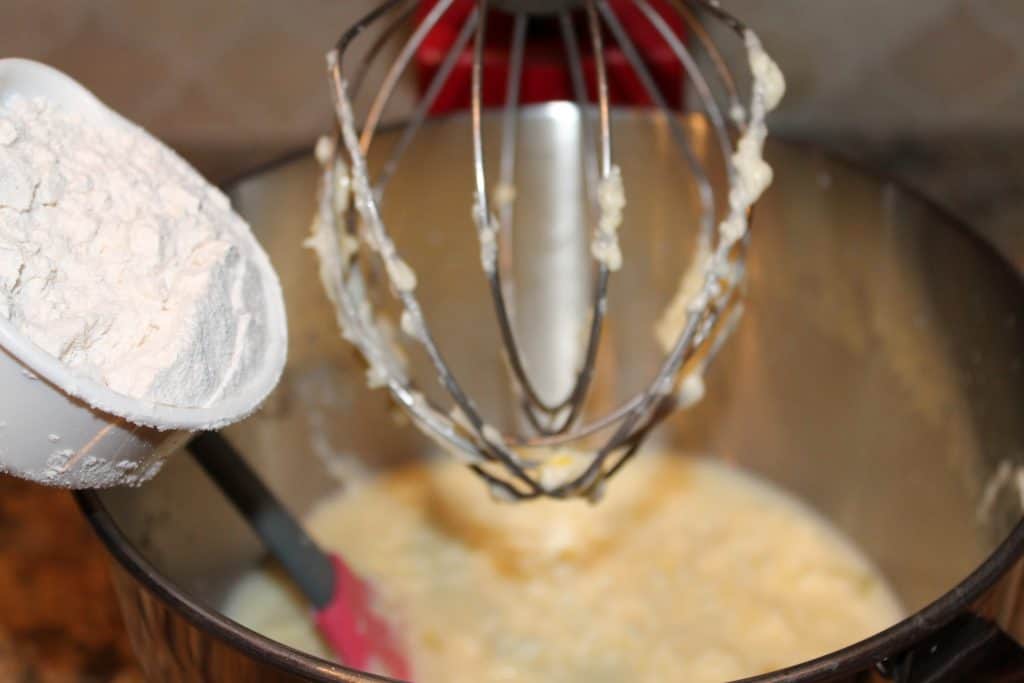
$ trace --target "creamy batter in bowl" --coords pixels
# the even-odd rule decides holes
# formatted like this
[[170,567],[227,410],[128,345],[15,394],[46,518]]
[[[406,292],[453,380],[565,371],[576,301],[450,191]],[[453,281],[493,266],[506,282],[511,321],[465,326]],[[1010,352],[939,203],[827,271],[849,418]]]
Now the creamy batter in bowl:
[[[600,504],[544,501],[521,505],[496,502],[459,465],[444,461],[404,467],[376,477],[352,478],[345,490],[317,505],[305,522],[322,546],[338,552],[358,573],[375,581],[381,608],[399,627],[418,682],[511,683],[533,681],[572,683],[686,681],[690,683],[719,683],[784,668],[846,646],[895,624],[905,613],[882,576],[849,541],[797,500],[719,461],[652,452],[644,454]],[[245,576],[224,604],[224,613],[249,628],[303,651],[330,659],[330,652],[318,637],[305,603],[277,572],[264,570]]]

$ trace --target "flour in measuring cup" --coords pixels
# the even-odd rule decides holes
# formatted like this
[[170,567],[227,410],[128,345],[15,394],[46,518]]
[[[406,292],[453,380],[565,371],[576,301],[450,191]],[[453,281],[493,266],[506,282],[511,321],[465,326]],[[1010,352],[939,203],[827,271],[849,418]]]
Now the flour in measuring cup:
[[251,248],[243,240],[249,226],[231,210],[228,199],[168,148],[140,128],[113,115],[107,120],[86,119],[46,99],[13,95],[0,102],[0,317],[79,376],[92,379],[125,396],[177,407],[207,407],[242,383],[269,343],[262,316],[265,296]]

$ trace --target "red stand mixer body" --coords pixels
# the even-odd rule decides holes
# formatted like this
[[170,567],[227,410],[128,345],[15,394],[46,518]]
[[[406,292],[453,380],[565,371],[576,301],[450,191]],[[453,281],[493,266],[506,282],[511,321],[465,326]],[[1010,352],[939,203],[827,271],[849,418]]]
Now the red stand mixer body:
[[[553,18],[532,18],[523,67],[521,103],[525,105],[561,100],[574,100],[571,79],[557,20]],[[666,100],[672,106],[683,109],[685,72],[669,45],[632,2],[624,0],[612,0],[611,5],[634,42]],[[483,101],[486,107],[498,107],[504,105],[510,65],[509,59],[513,16],[495,10],[488,20],[488,33],[484,56]],[[421,93],[425,91],[476,4],[475,0],[457,0],[427,37],[416,56],[418,79]],[[608,70],[611,104],[618,106],[653,106],[653,102],[613,36],[605,35],[605,58]],[[473,55],[471,47],[466,48],[429,113],[437,115],[468,108],[470,101]],[[580,16],[576,19],[589,98],[596,99],[596,82],[594,56]],[[685,40],[686,25],[677,12],[672,11],[666,0],[654,0],[650,3],[664,18],[678,35]],[[436,4],[437,0],[423,0],[418,15],[420,21]]]

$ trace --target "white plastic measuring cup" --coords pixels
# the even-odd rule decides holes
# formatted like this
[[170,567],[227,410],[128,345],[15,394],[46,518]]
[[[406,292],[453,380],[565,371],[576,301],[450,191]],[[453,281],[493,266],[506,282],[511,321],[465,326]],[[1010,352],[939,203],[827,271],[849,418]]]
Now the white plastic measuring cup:
[[[142,483],[156,474],[165,458],[183,444],[188,432],[219,428],[248,416],[261,404],[277,384],[283,370],[287,349],[287,327],[281,286],[266,254],[248,231],[239,246],[257,266],[264,295],[267,338],[265,354],[244,386],[207,408],[182,408],[142,401],[118,394],[99,382],[73,374],[68,368],[26,338],[4,318],[0,318],[0,471],[48,485],[69,488],[95,488]],[[16,93],[28,97],[43,96],[83,115],[87,119],[122,125],[130,124],[70,77],[46,65],[23,59],[0,59],[0,101]]]

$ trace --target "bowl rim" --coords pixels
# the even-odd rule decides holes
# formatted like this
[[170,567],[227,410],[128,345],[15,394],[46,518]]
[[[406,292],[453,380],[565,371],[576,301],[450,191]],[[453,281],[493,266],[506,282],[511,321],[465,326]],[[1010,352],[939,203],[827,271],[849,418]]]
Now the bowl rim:
[[[213,609],[204,607],[160,573],[124,535],[97,491],[78,491],[73,493],[81,510],[109,552],[138,583],[187,619],[193,626],[266,664],[320,683],[402,683],[393,679],[357,671],[286,646],[247,628]],[[865,670],[912,647],[951,622],[1002,578],[1024,554],[1024,521],[1024,516],[986,558],[962,580],[927,605],[886,629],[843,648],[786,668],[742,679],[731,683],[803,683]],[[775,143],[807,151],[867,177],[894,187],[940,217],[948,227],[988,256],[992,263],[1013,274],[1024,295],[1024,275],[990,242],[954,214],[906,183],[809,142],[774,136]],[[229,179],[223,186],[228,194],[240,184],[268,172],[280,170],[312,156],[311,149],[302,147]],[[643,110],[616,109],[614,116],[657,118],[664,114]],[[523,108],[538,116],[551,106],[562,106],[566,103],[546,103]],[[444,119],[466,117],[466,112],[437,117]]]

